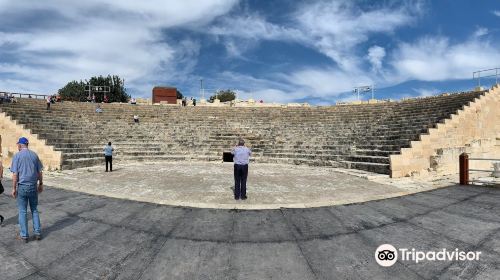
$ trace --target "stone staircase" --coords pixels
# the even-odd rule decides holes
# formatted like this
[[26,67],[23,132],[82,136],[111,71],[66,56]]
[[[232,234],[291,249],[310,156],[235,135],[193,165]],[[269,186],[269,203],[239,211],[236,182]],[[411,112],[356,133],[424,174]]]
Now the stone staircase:
[[[420,135],[451,116],[484,92],[470,92],[450,95],[375,104],[316,107],[251,108],[233,107],[182,107],[118,104],[101,104],[104,113],[95,113],[95,104],[71,102],[58,103],[51,106],[51,111],[46,111],[44,100],[20,99],[17,104],[0,104],[1,110],[62,153],[62,169],[69,169],[103,164],[102,148],[108,141],[112,141],[116,152],[113,160],[123,161],[199,160],[218,161],[222,159],[222,153],[231,149],[239,137],[244,138],[253,151],[253,161],[259,162],[301,164],[352,168],[386,174],[390,173],[389,155],[399,154],[401,148],[409,147],[411,141],[418,140]],[[133,123],[133,114],[140,117],[140,124]]]

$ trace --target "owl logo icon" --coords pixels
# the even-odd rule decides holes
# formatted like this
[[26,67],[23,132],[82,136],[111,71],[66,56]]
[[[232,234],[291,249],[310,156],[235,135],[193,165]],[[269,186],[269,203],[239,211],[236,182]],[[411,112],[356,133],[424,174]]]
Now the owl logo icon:
[[397,249],[393,246],[389,244],[383,244],[378,247],[375,252],[375,259],[378,264],[385,267],[389,267],[395,264],[397,260]]

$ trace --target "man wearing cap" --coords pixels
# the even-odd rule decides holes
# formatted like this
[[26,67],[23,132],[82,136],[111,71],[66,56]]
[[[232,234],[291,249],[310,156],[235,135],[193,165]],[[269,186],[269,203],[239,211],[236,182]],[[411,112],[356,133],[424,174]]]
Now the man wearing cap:
[[37,211],[38,199],[38,193],[43,192],[43,178],[42,173],[43,167],[38,155],[34,152],[28,149],[28,139],[22,136],[17,143],[19,152],[14,156],[10,168],[13,175],[12,182],[13,180],[12,196],[17,199],[17,202],[19,213],[20,239],[27,242],[29,237],[28,230],[27,205],[29,204],[31,210],[35,240],[41,240],[41,227],[38,210]]
[[233,154],[235,186],[234,191],[234,197],[236,200],[240,199],[245,200],[247,199],[246,192],[246,184],[248,172],[249,157],[251,156],[251,150],[244,146],[244,140],[239,138],[238,145],[230,152]]

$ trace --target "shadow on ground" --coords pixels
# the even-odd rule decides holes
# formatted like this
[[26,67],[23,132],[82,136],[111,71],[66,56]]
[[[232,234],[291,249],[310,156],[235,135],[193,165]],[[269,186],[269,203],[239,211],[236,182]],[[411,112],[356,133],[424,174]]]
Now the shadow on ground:
[[[44,239],[25,244],[15,240],[17,215],[15,201],[6,195],[0,196],[0,213],[6,217],[5,225],[0,228],[0,274],[2,279],[285,279],[492,279],[500,274],[500,188],[453,186],[402,197],[348,205],[303,209],[241,210],[203,209],[167,206],[91,195],[48,187],[40,196],[40,208]],[[375,248],[384,243],[392,244],[397,248],[413,248],[424,251],[445,249],[483,252],[479,261],[425,261],[417,263],[399,260],[391,267],[380,267],[374,259]]]

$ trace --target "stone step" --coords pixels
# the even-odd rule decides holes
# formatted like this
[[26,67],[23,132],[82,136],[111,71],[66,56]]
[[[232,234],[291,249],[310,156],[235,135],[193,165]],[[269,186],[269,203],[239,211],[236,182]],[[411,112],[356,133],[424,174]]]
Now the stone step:
[[342,163],[346,165],[345,168],[352,169],[357,169],[376,173],[385,174],[390,174],[390,164],[375,163],[365,162],[357,162],[343,161]]
[[393,151],[374,150],[364,150],[356,149],[354,151],[356,155],[365,156],[384,156],[389,157],[389,155],[394,154],[399,154],[400,152],[399,150]]
[[[115,150],[112,154],[118,158],[123,157],[133,157],[150,156],[155,155],[159,156],[168,154],[166,152],[157,150]],[[63,154],[63,160],[75,159],[92,158],[103,157],[104,155],[102,150],[100,151],[88,152],[72,153],[68,153],[68,152]]]
[[[100,114],[95,113],[96,104],[73,102],[53,104],[50,111],[46,111],[44,100],[21,99],[17,104],[1,104],[0,109],[63,153],[65,167],[98,164],[102,164],[102,148],[107,141],[112,141],[116,149],[116,160],[132,161],[149,160],[220,160],[223,152],[231,149],[238,137],[243,137],[254,152],[254,161],[263,162],[335,166],[373,171],[387,174],[389,167],[389,155],[398,153],[402,147],[409,147],[410,141],[418,140],[421,135],[482,94],[480,93],[466,93],[379,104],[292,108],[220,108],[180,107],[119,104],[101,104],[104,112]],[[135,114],[140,115],[140,124],[134,124],[131,117]]]
[[346,157],[346,160],[350,162],[358,162],[369,163],[373,163],[390,164],[390,162],[389,157],[385,156],[376,156],[358,155],[352,155],[354,156],[350,156]]
[[[99,157],[86,158],[72,159],[64,160],[62,165],[62,169],[71,169],[83,167],[87,167],[106,164],[105,163],[104,155]],[[113,157],[113,162],[132,161],[152,161],[171,160],[175,161],[186,160],[186,156],[170,155],[163,155],[159,156],[152,156],[130,157]]]
[[287,153],[263,153],[262,156],[264,158],[280,158],[297,159],[318,160],[331,160],[336,161],[340,160],[344,158],[345,157],[341,155],[321,154],[307,154]]

